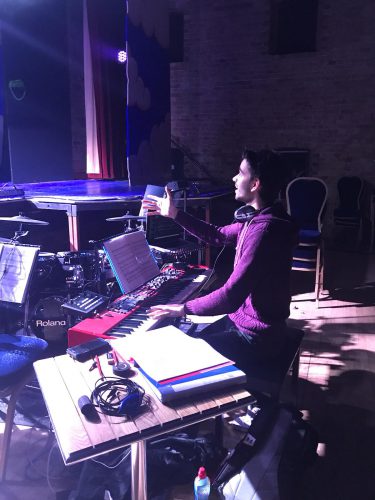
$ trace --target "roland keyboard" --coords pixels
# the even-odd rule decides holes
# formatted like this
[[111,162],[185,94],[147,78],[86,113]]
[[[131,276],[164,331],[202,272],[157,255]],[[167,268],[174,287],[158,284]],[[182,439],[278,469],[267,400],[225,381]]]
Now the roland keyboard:
[[211,273],[209,269],[191,266],[186,270],[173,269],[163,272],[134,291],[123,295],[110,304],[106,310],[91,318],[87,318],[78,323],[68,330],[68,343],[69,347],[82,343],[97,337],[106,338],[118,338],[154,329],[162,320],[150,319],[147,314],[147,310],[154,305],[170,303],[182,303],[198,294],[205,285],[208,278]]

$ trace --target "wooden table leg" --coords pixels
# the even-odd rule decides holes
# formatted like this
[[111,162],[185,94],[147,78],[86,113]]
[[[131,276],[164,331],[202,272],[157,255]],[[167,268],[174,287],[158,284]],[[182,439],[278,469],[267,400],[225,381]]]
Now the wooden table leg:
[[135,443],[131,444],[131,496],[132,500],[147,500],[147,487],[146,464],[146,441],[140,441]]

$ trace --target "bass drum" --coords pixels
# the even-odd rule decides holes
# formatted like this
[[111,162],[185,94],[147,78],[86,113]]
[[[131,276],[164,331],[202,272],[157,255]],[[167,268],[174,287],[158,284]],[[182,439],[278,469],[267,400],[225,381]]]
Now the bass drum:
[[67,342],[67,331],[69,327],[68,318],[60,306],[67,301],[67,298],[62,296],[55,295],[42,298],[37,302],[31,312],[29,324],[34,334],[38,337],[44,339],[48,342],[56,343]]
[[31,280],[31,291],[42,292],[49,289],[61,288],[64,284],[64,271],[56,255],[52,253],[44,252],[40,252],[38,255],[35,267]]

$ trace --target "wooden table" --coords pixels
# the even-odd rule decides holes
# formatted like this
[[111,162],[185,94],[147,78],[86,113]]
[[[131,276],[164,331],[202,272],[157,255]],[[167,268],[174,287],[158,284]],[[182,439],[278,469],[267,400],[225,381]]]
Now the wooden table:
[[[176,403],[172,406],[163,405],[153,394],[146,379],[138,372],[131,378],[144,387],[151,400],[151,410],[129,421],[122,417],[111,417],[100,415],[101,422],[97,423],[89,422],[81,413],[78,406],[78,399],[84,395],[89,396],[99,375],[97,370],[88,371],[92,361],[81,363],[75,361],[67,355],[63,355],[38,361],[33,365],[45,400],[64,462],[68,465],[94,457],[131,444],[132,472],[132,500],[147,500],[146,467],[146,440],[162,434],[168,433],[222,414],[229,411],[246,406],[251,401],[251,395],[239,387],[209,396],[196,398]],[[104,376],[112,376],[112,370],[103,354],[100,358]]]

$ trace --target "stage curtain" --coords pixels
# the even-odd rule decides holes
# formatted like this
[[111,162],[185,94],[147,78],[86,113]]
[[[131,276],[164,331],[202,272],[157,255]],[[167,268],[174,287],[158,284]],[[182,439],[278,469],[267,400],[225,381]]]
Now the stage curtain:
[[[0,85],[0,182],[4,180],[3,173],[3,163],[2,163],[4,159],[3,154],[4,128],[4,104],[3,85]],[[1,25],[0,28],[0,82],[3,82],[3,63],[2,42],[2,36]]]
[[86,2],[85,57],[85,93],[86,115],[87,145],[87,172],[89,177],[108,178],[124,178],[126,170],[126,140],[125,123],[126,101],[126,85],[125,66],[117,63],[117,50],[125,45],[125,2],[118,0],[112,1],[110,6],[101,0],[90,0]]

